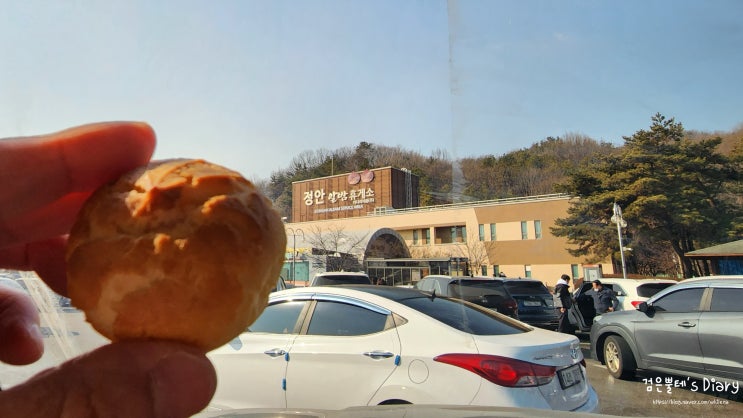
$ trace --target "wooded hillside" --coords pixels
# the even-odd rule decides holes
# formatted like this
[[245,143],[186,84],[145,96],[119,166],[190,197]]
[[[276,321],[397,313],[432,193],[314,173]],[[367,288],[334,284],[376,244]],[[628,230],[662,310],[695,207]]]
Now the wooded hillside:
[[[623,147],[595,140],[581,134],[569,134],[561,137],[549,137],[536,143],[530,147],[498,156],[491,154],[454,161],[445,150],[436,150],[428,156],[398,147],[362,142],[355,147],[344,147],[332,150],[322,148],[302,152],[294,158],[286,169],[274,172],[269,180],[258,181],[258,186],[266,193],[283,216],[289,217],[291,212],[291,182],[372,168],[388,166],[409,169],[420,178],[420,200],[422,206],[477,200],[483,200],[554,193],[556,184],[564,181],[569,174],[579,167],[593,161],[600,156],[619,152]],[[722,141],[718,148],[719,153],[730,155],[743,150],[743,124],[731,132],[712,132],[686,131],[686,137],[696,140],[719,137]]]

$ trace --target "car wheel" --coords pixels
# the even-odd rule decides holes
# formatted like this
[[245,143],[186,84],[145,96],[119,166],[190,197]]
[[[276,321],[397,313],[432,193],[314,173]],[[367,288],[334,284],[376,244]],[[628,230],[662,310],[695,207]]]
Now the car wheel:
[[604,359],[608,372],[615,378],[625,379],[633,377],[636,369],[636,363],[628,344],[624,339],[615,335],[607,337],[604,346]]

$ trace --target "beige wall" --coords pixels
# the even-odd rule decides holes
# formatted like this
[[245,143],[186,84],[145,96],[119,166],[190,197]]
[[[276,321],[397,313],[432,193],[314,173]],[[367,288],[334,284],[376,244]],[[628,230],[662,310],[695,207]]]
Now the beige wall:
[[[398,232],[406,242],[414,258],[461,256],[470,255],[470,260],[476,260],[479,252],[484,253],[481,261],[488,266],[488,275],[493,275],[495,265],[509,277],[525,277],[527,267],[531,272],[531,276],[544,282],[548,285],[553,285],[562,273],[573,276],[572,265],[578,265],[578,277],[582,275],[583,260],[568,253],[566,239],[553,236],[549,229],[555,225],[555,219],[566,216],[570,200],[564,195],[548,195],[527,198],[473,203],[465,205],[454,205],[398,211],[390,213],[349,218],[288,224],[287,227],[299,227],[306,231],[327,228],[330,222],[341,226],[346,233],[357,235],[366,233],[370,236],[380,228],[390,228]],[[447,244],[437,244],[434,232],[437,227],[445,227],[447,232],[450,226],[465,226],[467,233],[467,242]],[[431,243],[422,244],[424,228],[431,231]],[[613,273],[610,259],[602,263],[604,273]],[[535,237],[535,221],[541,221],[541,238]],[[490,223],[496,224],[496,241],[491,240]],[[521,224],[525,220],[527,227],[527,239],[522,239]],[[484,225],[484,241],[479,241],[479,224]],[[418,244],[413,243],[413,230],[418,230]],[[474,275],[481,274],[479,267]]]

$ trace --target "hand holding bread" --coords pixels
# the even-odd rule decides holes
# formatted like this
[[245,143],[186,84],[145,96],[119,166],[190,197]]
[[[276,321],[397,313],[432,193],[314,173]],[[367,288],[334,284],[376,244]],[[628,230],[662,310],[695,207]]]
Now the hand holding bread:
[[166,160],[152,163],[125,174],[115,182],[102,187],[87,200],[70,234],[67,247],[68,291],[72,304],[86,312],[87,319],[100,333],[113,341],[136,339],[164,339],[185,342],[207,351],[227,343],[246,328],[264,309],[269,294],[280,274],[286,247],[286,237],[280,216],[253,184],[235,172],[201,160]]
[[[67,269],[65,261],[68,234],[83,204],[94,190],[135,168],[147,164],[154,150],[156,141],[154,130],[143,122],[105,122],[80,126],[49,134],[30,137],[5,138],[0,141],[0,175],[3,187],[0,193],[0,268],[21,270],[33,270],[58,294],[67,295]],[[39,373],[25,382],[0,390],[0,416],[125,416],[148,417],[161,416],[190,417],[207,406],[216,388],[216,375],[212,364],[200,349],[192,345],[159,339],[139,340],[109,344]],[[39,328],[39,312],[27,293],[0,285],[0,362],[17,365],[30,364],[42,356],[47,338]]]

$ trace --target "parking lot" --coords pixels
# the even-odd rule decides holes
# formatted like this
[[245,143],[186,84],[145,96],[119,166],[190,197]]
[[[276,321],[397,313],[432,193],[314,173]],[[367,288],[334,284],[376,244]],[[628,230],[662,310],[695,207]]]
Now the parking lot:
[[743,388],[721,387],[711,379],[703,380],[694,380],[681,377],[654,373],[638,372],[633,382],[616,379],[609,375],[604,366],[590,357],[588,334],[579,334],[582,349],[586,359],[588,378],[599,395],[602,414],[622,416],[663,417],[734,417],[743,416]]

